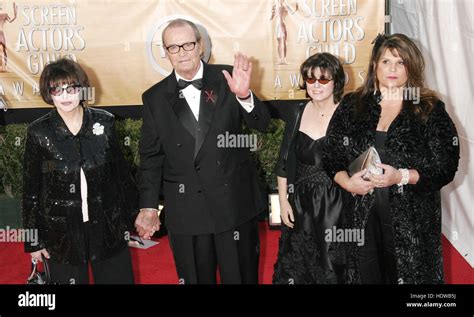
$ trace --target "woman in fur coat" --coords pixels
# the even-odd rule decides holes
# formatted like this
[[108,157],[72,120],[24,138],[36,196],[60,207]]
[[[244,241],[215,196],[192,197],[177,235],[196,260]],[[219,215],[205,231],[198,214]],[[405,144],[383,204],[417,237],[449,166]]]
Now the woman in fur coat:
[[[348,242],[351,252],[349,258],[349,282],[368,284],[434,284],[443,283],[443,273],[441,239],[441,212],[440,189],[453,180],[459,162],[459,144],[456,129],[442,102],[433,91],[424,86],[424,61],[421,52],[409,38],[402,34],[378,35],[373,48],[365,83],[353,93],[345,96],[332,118],[327,131],[327,141],[323,158],[325,169],[331,178],[344,189],[353,195],[353,212],[350,216],[353,228],[362,232],[365,238],[362,246]],[[349,165],[370,147],[375,147],[383,164],[376,164],[380,174],[363,170],[356,173],[349,173]]]

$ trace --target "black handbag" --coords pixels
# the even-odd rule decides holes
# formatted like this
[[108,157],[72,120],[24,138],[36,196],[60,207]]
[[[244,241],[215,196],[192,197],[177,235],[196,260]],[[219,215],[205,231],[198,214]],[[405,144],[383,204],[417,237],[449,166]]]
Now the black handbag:
[[51,276],[47,259],[42,255],[42,259],[44,268],[44,272],[39,271],[38,268],[38,264],[36,260],[32,259],[32,269],[30,274],[27,280],[27,284],[30,285],[40,285],[53,284],[51,278]]

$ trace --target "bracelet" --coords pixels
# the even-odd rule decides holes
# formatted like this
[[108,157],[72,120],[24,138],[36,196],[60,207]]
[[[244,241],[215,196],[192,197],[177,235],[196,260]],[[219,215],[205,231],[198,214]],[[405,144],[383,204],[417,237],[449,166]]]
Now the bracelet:
[[159,211],[159,209],[153,208],[141,208],[140,211],[156,212],[158,213]]
[[409,180],[409,170],[404,168],[402,168],[398,170],[400,171],[402,175],[402,179],[401,179],[400,183],[397,184],[398,187],[403,186],[408,184]]
[[237,96],[238,99],[242,101],[249,99],[251,96],[252,95],[250,90],[249,89],[249,94],[244,98],[239,98],[241,97]]

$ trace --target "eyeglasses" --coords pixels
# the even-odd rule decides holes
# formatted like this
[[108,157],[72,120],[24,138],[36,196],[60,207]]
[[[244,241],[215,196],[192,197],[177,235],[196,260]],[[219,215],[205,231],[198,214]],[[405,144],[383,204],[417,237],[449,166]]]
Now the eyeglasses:
[[179,52],[181,48],[185,50],[186,51],[192,51],[195,47],[197,43],[195,42],[188,42],[181,45],[173,45],[166,47],[166,50],[171,54],[175,54]]
[[78,94],[81,87],[80,85],[75,84],[73,85],[68,85],[52,87],[49,88],[49,91],[52,96],[59,96],[63,94],[64,90],[65,90],[67,94]]
[[324,85],[328,84],[328,83],[333,80],[331,79],[327,79],[323,77],[324,78],[318,78],[320,79],[314,78],[308,78],[306,79],[306,83],[310,84],[314,84],[317,80],[320,84]]

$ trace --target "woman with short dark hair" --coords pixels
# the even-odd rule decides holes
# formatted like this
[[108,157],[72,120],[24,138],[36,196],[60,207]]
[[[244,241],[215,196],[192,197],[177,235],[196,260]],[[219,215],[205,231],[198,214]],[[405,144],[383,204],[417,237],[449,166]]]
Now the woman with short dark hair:
[[329,284],[344,283],[344,252],[339,243],[326,239],[328,231],[332,232],[334,227],[342,228],[343,193],[327,175],[322,166],[321,155],[328,124],[342,96],[345,80],[344,71],[338,58],[328,53],[318,53],[308,58],[301,66],[300,71],[303,82],[301,88],[306,90],[309,101],[293,107],[290,111],[292,115],[287,121],[276,169],[282,222],[283,222],[278,257],[272,282],[278,284]]
[[24,159],[23,209],[24,228],[38,230],[39,243],[25,242],[25,249],[35,261],[41,261],[43,256],[49,259],[48,263],[53,281],[63,284],[87,284],[89,280],[88,267],[90,262],[95,283],[100,284],[118,283],[127,284],[134,282],[131,260],[127,242],[129,235],[127,231],[133,228],[133,219],[137,209],[137,193],[121,151],[115,130],[115,121],[113,115],[103,110],[86,107],[86,100],[90,99],[92,90],[86,74],[79,64],[69,59],[61,59],[47,65],[40,76],[40,90],[43,101],[56,107],[52,111],[30,124],[27,131]]

